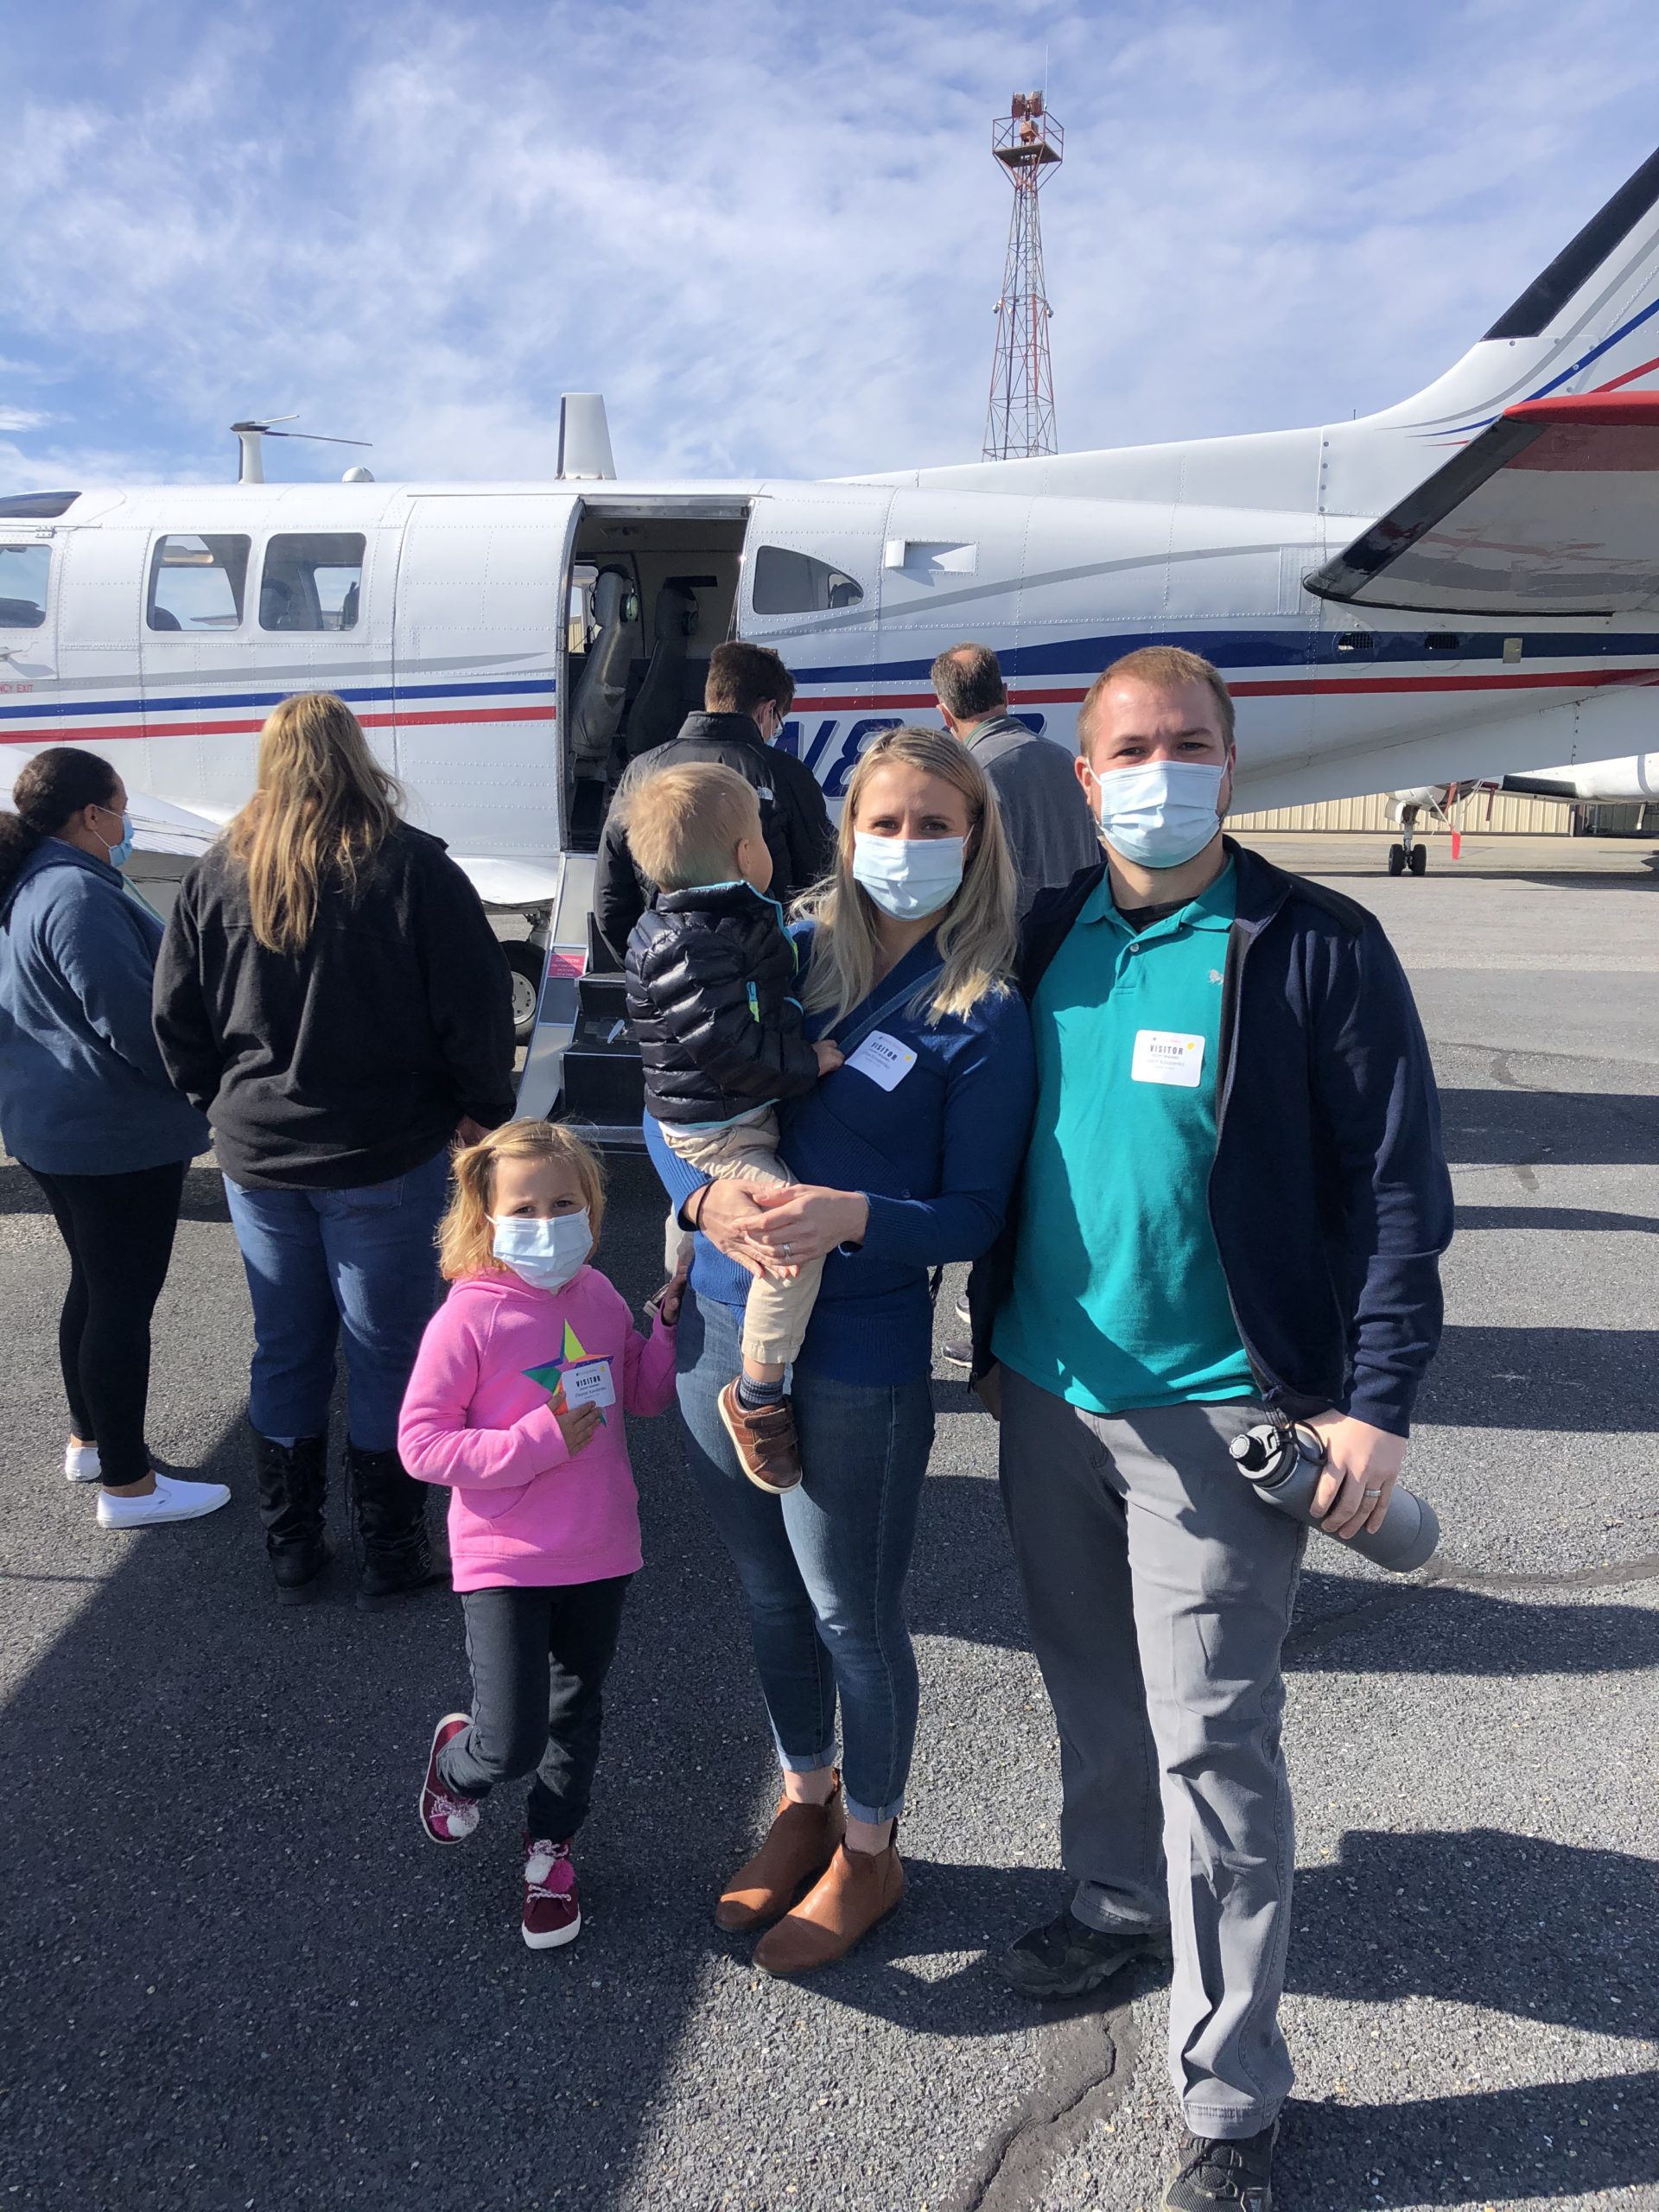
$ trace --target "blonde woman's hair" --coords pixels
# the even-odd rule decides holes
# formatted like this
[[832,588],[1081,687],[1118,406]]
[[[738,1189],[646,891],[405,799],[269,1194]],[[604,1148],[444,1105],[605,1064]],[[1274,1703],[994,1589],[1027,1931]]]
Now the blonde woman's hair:
[[1014,961],[1016,878],[992,787],[972,753],[953,736],[916,726],[884,732],[863,753],[851,778],[840,819],[836,872],[802,899],[797,909],[817,923],[804,1001],[809,1011],[830,1011],[836,1020],[866,1000],[874,986],[878,948],[878,909],[852,874],[856,821],[864,791],[873,776],[884,766],[906,766],[949,783],[964,797],[969,820],[963,881],[935,930],[943,964],[935,982],[919,990],[913,1005],[933,1022],[946,1015],[966,1016],[985,998],[1003,994]]
[[266,719],[258,747],[256,792],[227,827],[225,838],[230,855],[246,867],[252,927],[257,942],[268,950],[291,955],[303,950],[315,925],[321,889],[333,878],[349,892],[398,820],[404,796],[395,779],[375,760],[357,716],[337,696],[314,691],[283,701]]
[[501,1159],[556,1160],[570,1167],[582,1190],[595,1243],[598,1238],[605,1205],[604,1172],[599,1157],[565,1125],[544,1121],[519,1121],[506,1123],[453,1156],[451,1199],[437,1231],[441,1273],[447,1281],[505,1271],[494,1258],[492,1215],[495,1165]]
[[716,764],[666,766],[645,775],[623,804],[624,824],[629,851],[642,873],[659,887],[671,890],[728,881],[734,877],[735,849],[742,837],[761,838],[762,824],[756,791],[734,769]]

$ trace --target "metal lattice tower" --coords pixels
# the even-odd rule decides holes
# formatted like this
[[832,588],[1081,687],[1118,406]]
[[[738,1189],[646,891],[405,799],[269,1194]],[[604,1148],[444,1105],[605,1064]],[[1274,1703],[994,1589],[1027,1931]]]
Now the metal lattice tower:
[[1009,116],[995,121],[993,131],[993,156],[1007,175],[1014,194],[1001,296],[996,306],[997,323],[983,458],[990,460],[1053,453],[1057,443],[1048,324],[1052,313],[1046,297],[1039,196],[1046,178],[1063,160],[1064,130],[1046,111],[1043,92],[1014,92]]

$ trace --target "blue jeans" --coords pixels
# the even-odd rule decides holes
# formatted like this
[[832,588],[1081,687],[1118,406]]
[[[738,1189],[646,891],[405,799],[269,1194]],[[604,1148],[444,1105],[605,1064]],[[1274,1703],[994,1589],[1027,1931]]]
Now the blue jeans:
[[393,1449],[402,1399],[425,1325],[438,1303],[441,1288],[434,1238],[448,1185],[448,1148],[424,1165],[386,1183],[346,1190],[251,1189],[223,1178],[254,1308],[255,1348],[251,1373],[249,1419],[259,1434],[281,1440],[321,1434],[327,1429],[337,1344],[343,1329],[347,1370],[350,1440],[365,1452]]
[[780,1761],[786,1771],[810,1772],[834,1764],[837,1697],[841,1708],[845,1809],[851,1817],[879,1824],[900,1814],[918,1716],[918,1675],[902,1601],[935,1423],[928,1376],[893,1387],[852,1384],[798,1369],[791,1391],[804,1475],[802,1484],[779,1500],[744,1478],[715,1406],[719,1392],[740,1370],[741,1338],[739,1316],[687,1292],[678,1328],[678,1395],[690,1470],[737,1571],[749,1613],[755,1661]]

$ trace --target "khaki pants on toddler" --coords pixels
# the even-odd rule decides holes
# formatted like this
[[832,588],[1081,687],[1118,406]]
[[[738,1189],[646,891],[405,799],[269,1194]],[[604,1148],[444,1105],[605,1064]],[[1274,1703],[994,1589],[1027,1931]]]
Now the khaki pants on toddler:
[[[769,1110],[759,1117],[716,1130],[696,1130],[659,1123],[669,1147],[690,1166],[715,1179],[744,1179],[788,1186],[798,1181],[777,1156],[778,1125],[776,1115]],[[817,1294],[823,1265],[822,1257],[798,1263],[798,1274],[785,1281],[758,1271],[745,1310],[742,1348],[745,1357],[759,1363],[788,1365],[798,1353]],[[676,1267],[684,1233],[671,1213],[667,1228],[666,1258],[671,1274]]]

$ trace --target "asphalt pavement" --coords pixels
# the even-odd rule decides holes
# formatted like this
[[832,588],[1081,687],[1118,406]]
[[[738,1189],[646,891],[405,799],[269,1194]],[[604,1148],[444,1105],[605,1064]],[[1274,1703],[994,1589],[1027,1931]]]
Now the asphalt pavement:
[[[0,1163],[0,1688],[6,1731],[0,1814],[0,2204],[130,2212],[273,2212],[285,2207],[741,2208],[752,2212],[1153,2212],[1178,2138],[1162,2055],[1163,1991],[1149,1972],[1108,2005],[1029,2009],[985,1971],[983,1954],[1056,1906],[1056,1749],[1001,1529],[992,1425],[941,1365],[938,1427],[911,1593],[923,1674],[922,1736],[902,1841],[912,1886],[905,1908],[852,1960],[804,1985],[772,1983],[710,1922],[712,1895],[766,1819],[774,1783],[731,1575],[683,1475],[673,1419],[632,1425],[648,1560],[631,1603],[594,1815],[579,1847],[587,1926],[569,1951],[531,1955],[517,1935],[518,1806],[505,1790],[468,1847],[439,1853],[421,1838],[414,1806],[431,1719],[467,1694],[459,1608],[441,1591],[385,1615],[353,1611],[348,1560],[315,1608],[280,1613],[270,1599],[240,1431],[249,1332],[240,1270],[215,1177],[193,1171],[176,1262],[157,1320],[152,1437],[165,1462],[230,1482],[230,1508],[182,1529],[105,1536],[86,1492],[64,1484],[53,1332],[65,1267],[50,1221],[22,1171]],[[1470,867],[1390,881],[1363,839],[1252,840],[1376,907],[1414,976],[1442,1082],[1461,1226],[1447,1262],[1448,1334],[1423,1402],[1408,1470],[1444,1520],[1444,1554],[1424,1576],[1389,1579],[1315,1537],[1291,1644],[1287,1739],[1298,1804],[1300,1867],[1285,2020],[1300,2074],[1278,2162],[1279,2211],[1659,2205],[1659,853],[1470,840]],[[661,1236],[655,1186],[639,1160],[617,1163],[601,1260],[636,1305],[655,1287]]]

